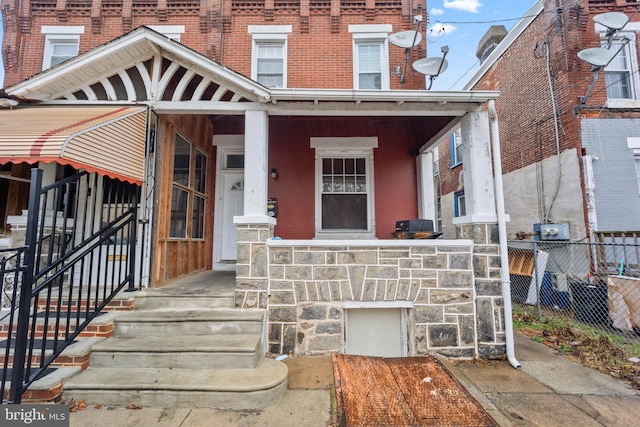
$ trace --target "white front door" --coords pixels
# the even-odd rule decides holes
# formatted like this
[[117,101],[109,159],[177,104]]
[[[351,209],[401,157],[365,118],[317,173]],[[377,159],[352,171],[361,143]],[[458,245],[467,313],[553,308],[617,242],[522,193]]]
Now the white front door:
[[242,171],[234,171],[232,172],[223,172],[223,183],[224,187],[223,194],[223,215],[221,227],[222,238],[221,261],[235,261],[237,258],[237,228],[233,220],[234,216],[239,216],[243,214],[244,191],[244,176]]

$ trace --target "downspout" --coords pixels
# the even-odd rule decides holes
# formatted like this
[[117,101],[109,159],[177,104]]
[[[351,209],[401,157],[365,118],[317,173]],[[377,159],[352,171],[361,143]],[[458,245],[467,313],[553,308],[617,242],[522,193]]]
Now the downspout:
[[504,197],[501,162],[500,144],[497,114],[493,100],[488,101],[488,109],[490,120],[490,127],[492,139],[492,150],[494,165],[495,193],[498,222],[500,259],[501,261],[501,278],[504,312],[505,331],[507,358],[512,366],[518,369],[522,367],[515,357],[512,314],[511,287],[509,272],[505,208],[504,203]]

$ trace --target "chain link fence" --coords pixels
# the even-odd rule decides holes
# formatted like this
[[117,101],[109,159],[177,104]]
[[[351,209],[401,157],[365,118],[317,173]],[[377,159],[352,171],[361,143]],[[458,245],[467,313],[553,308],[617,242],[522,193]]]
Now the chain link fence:
[[599,243],[590,243],[555,241],[509,241],[509,264],[512,302],[526,308],[528,312],[537,311],[538,318],[545,316],[556,316],[606,333],[628,342],[640,343],[640,244],[636,238],[630,239],[598,236]]

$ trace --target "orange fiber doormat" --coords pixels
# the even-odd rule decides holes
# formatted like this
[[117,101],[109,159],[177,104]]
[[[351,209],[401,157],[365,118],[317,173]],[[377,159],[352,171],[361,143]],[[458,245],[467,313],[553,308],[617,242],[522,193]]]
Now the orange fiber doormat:
[[334,354],[333,362],[338,412],[338,425],[346,427],[383,426],[497,426],[495,422],[466,390],[449,373],[434,357],[387,358]]

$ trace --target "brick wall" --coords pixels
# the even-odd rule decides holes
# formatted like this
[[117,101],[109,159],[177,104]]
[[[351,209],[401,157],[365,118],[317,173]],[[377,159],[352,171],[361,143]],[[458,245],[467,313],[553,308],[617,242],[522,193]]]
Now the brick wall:
[[[352,37],[348,30],[349,24],[391,24],[394,32],[415,28],[412,16],[425,13],[421,4],[412,9],[410,0],[388,0],[380,2],[344,2],[334,5],[330,2],[311,3],[306,0],[297,0],[280,4],[274,7],[272,2],[256,1],[219,1],[146,2],[142,3],[94,1],[58,3],[48,0],[33,0],[27,3],[16,0],[2,0],[1,5],[4,26],[3,55],[5,63],[5,87],[23,80],[41,71],[45,36],[40,31],[42,25],[86,26],[80,38],[80,53],[109,41],[142,25],[185,25],[185,33],[180,37],[183,44],[249,77],[251,65],[251,36],[247,31],[247,25],[291,25],[293,30],[288,39],[288,86],[302,88],[353,88]],[[424,89],[424,77],[408,71],[405,85],[400,85],[398,76],[391,76],[391,89]],[[390,71],[403,63],[404,49],[389,45]],[[424,40],[412,53],[411,62],[426,56],[426,43]]]

